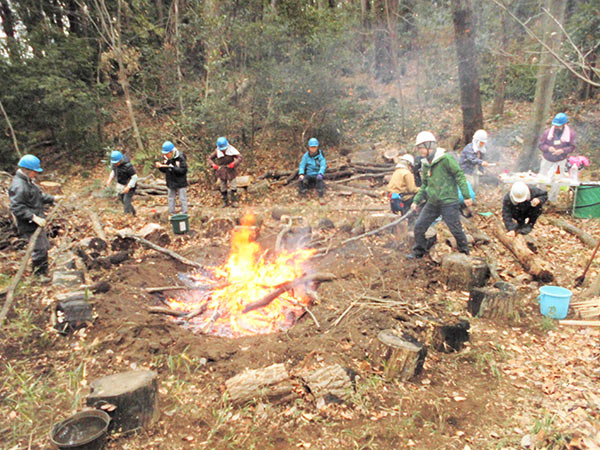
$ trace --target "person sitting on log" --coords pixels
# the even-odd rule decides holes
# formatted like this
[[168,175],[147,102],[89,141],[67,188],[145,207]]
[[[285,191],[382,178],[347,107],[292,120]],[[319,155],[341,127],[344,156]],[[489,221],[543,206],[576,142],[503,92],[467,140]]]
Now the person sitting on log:
[[243,159],[240,153],[235,147],[231,145],[225,137],[218,137],[216,144],[216,148],[207,158],[208,164],[214,169],[219,180],[219,189],[221,193],[223,201],[223,207],[229,206],[230,202],[233,208],[238,207],[237,196],[237,185],[236,181],[237,173],[237,168]]
[[486,150],[486,144],[488,140],[488,135],[486,131],[482,129],[475,132],[471,143],[467,144],[461,153],[459,161],[459,164],[464,173],[467,180],[472,186],[474,189],[478,189],[480,172],[482,172],[484,167],[488,166],[487,162],[483,160]]
[[409,154],[404,154],[400,159],[386,189],[390,200],[390,205],[391,211],[395,214],[399,214],[404,215],[410,208],[414,196],[418,191],[413,173],[414,157]]
[[[37,157],[28,153],[18,161],[18,168],[9,189],[10,210],[16,219],[18,232],[29,240],[35,232],[38,227],[43,228],[46,224],[44,213],[44,205],[53,203],[59,196],[53,196],[43,192],[35,183],[35,179],[43,170]],[[48,273],[48,252],[50,245],[45,231],[42,229],[36,240],[32,255],[32,266],[34,275],[38,276],[41,281],[48,281],[46,277]]]
[[525,235],[531,232],[537,220],[542,213],[542,205],[548,200],[548,195],[546,191],[527,184],[523,182],[515,182],[512,186],[510,192],[505,195],[502,202],[502,214],[503,220],[509,235],[514,237],[516,233]]
[[459,252],[469,255],[468,242],[460,220],[460,210],[456,186],[458,185],[463,195],[465,206],[471,208],[472,202],[465,177],[455,158],[445,152],[443,148],[438,148],[435,137],[430,131],[422,131],[417,136],[415,145],[424,158],[422,162],[422,186],[414,198],[411,209],[416,211],[420,204],[425,203],[414,226],[415,244],[412,252],[405,257],[409,259],[422,258],[428,250],[428,243],[425,234],[430,225],[441,215],[446,224],[456,240]]
[[319,141],[315,138],[310,138],[308,142],[308,150],[303,156],[299,166],[299,195],[303,197],[307,194],[307,189],[312,186],[316,186],[319,197],[323,198],[325,185],[323,179],[327,166],[326,159],[319,147]]
[[123,204],[125,214],[129,214],[136,215],[136,211],[132,204],[132,199],[136,189],[136,185],[138,177],[135,170],[128,157],[124,155],[119,151],[112,151],[110,160],[112,169],[106,183],[106,187],[110,185],[112,181],[116,177],[117,187],[116,187],[119,199]]
[[186,189],[187,185],[187,174],[188,168],[185,155],[177,149],[171,141],[165,141],[162,146],[163,162],[155,162],[155,167],[165,174],[168,193],[168,208],[171,215],[175,214],[176,198],[178,194],[181,205],[181,213],[186,214],[188,209],[188,205]]

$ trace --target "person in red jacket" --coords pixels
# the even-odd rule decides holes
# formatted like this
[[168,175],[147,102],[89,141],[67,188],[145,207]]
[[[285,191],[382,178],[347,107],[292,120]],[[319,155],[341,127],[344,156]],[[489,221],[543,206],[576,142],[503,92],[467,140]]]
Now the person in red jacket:
[[229,144],[228,140],[224,137],[219,137],[216,142],[217,148],[207,158],[208,164],[215,170],[220,183],[219,187],[223,200],[223,206],[228,207],[231,200],[231,207],[237,207],[237,185],[235,179],[237,175],[237,167],[242,161],[242,157],[240,153],[236,148]]
[[[557,173],[564,177],[568,176],[566,165],[568,158],[575,150],[575,141],[576,135],[573,129],[567,125],[568,119],[567,114],[560,112],[554,117],[551,127],[545,131],[539,143],[539,147],[542,153],[542,157],[539,174],[547,177],[551,180]],[[556,202],[560,187],[559,185],[555,185],[550,189],[549,196],[549,202]]]

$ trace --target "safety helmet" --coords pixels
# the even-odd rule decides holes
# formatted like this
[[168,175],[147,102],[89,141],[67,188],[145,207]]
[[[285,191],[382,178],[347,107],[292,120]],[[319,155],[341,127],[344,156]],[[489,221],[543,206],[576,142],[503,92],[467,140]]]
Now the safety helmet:
[[222,151],[226,150],[229,146],[228,140],[224,137],[219,137],[217,140],[216,144],[218,149]]
[[318,147],[319,145],[319,143],[317,139],[315,138],[310,138],[308,141],[308,146],[311,147]]
[[418,134],[416,138],[415,145],[416,146],[418,146],[425,143],[430,142],[436,142],[436,138],[435,137],[431,132],[427,131],[423,131],[419,133]]
[[43,170],[40,165],[40,159],[35,156],[30,154],[26,154],[20,159],[18,163],[18,167],[19,167],[38,172],[42,172]]
[[475,140],[485,143],[483,144],[487,143],[488,138],[488,134],[485,130],[481,129],[479,129],[474,133],[473,138],[474,142]]
[[112,150],[110,160],[111,164],[116,164],[122,160],[123,158],[123,154],[119,151],[115,151],[117,150],[113,151]]
[[526,183],[520,181],[514,183],[511,188],[510,193],[510,198],[512,202],[516,204],[521,203],[527,200],[530,196],[530,192],[529,188]]
[[167,154],[171,152],[175,147],[173,143],[170,141],[165,141],[162,145],[162,154]]
[[557,114],[556,115],[553,120],[552,123],[553,126],[561,126],[565,125],[568,121],[568,116],[564,113],[561,112]]
[[400,157],[400,161],[405,161],[409,163],[410,165],[414,166],[414,159],[413,155],[409,154],[405,154]]

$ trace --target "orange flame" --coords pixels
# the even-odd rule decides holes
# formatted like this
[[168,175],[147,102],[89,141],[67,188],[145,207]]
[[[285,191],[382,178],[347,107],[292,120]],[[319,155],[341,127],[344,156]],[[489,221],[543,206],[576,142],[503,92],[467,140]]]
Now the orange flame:
[[226,263],[221,266],[208,268],[207,274],[197,273],[190,276],[198,286],[198,290],[190,291],[185,297],[167,300],[170,307],[183,313],[194,313],[194,317],[188,321],[192,329],[203,333],[229,337],[237,337],[258,334],[265,334],[289,329],[304,312],[303,306],[310,304],[310,299],[304,292],[304,287],[300,286],[280,295],[267,305],[244,313],[244,308],[276,290],[281,284],[301,277],[306,271],[306,262],[316,250],[310,249],[302,249],[294,251],[282,251],[270,261],[265,260],[266,252],[262,252],[261,246],[254,240],[253,216],[247,215],[242,221],[242,225],[233,231],[231,245],[231,253]]

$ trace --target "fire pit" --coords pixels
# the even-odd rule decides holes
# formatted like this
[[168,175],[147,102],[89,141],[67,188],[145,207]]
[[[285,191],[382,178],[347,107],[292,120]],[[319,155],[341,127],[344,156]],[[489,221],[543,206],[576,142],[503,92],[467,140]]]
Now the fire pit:
[[311,279],[307,272],[307,262],[315,251],[311,249],[303,249],[292,251],[283,251],[271,257],[260,246],[254,239],[254,231],[252,227],[252,218],[244,218],[242,227],[237,227],[232,233],[231,252],[226,263],[221,266],[209,268],[184,276],[190,289],[166,300],[168,307],[180,313],[178,320],[195,332],[231,338],[259,334],[266,334],[289,329],[305,311],[304,307],[309,305],[311,299],[306,292],[306,288]]

